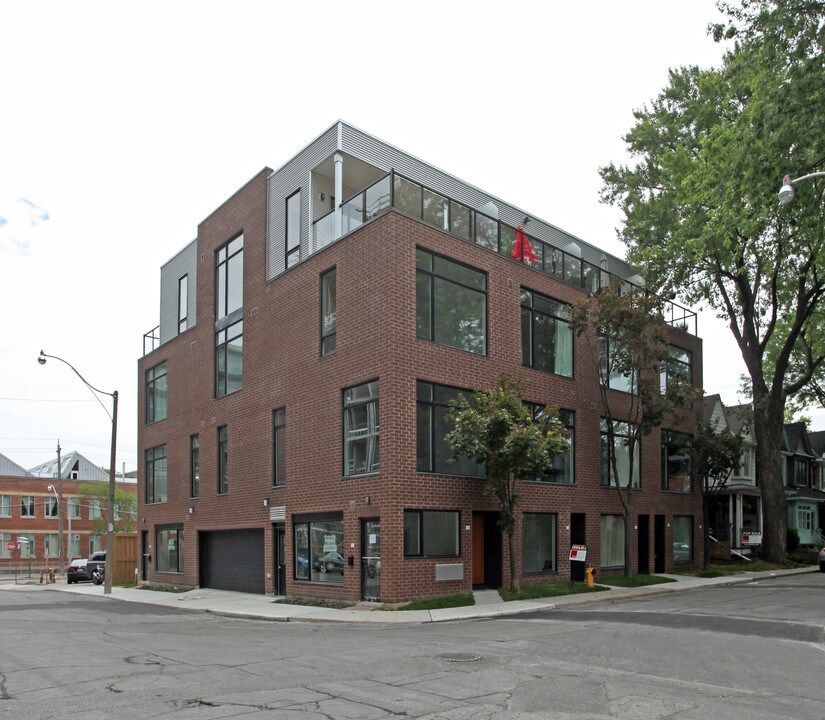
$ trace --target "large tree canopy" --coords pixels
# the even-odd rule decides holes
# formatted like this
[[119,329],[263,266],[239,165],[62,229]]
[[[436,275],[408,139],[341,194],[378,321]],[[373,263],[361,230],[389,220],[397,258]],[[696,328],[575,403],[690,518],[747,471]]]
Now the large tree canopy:
[[785,172],[794,177],[825,169],[825,67],[823,63],[825,0],[742,0],[738,6],[719,3],[728,20],[711,28],[716,40],[733,42],[719,69],[681,68],[670,72],[670,83],[649,106],[635,112],[636,124],[624,138],[635,163],[625,166],[610,164],[602,169],[604,201],[619,205],[625,214],[621,238],[627,243],[630,261],[641,267],[651,288],[680,287],[686,303],[708,305],[727,321],[744,359],[751,385],[757,433],[758,470],[764,505],[764,555],[775,562],[784,559],[785,497],[780,474],[780,441],[785,400],[807,386],[823,364],[822,315],[819,310],[825,290],[825,178],[805,180],[790,205],[779,206],[776,195]]

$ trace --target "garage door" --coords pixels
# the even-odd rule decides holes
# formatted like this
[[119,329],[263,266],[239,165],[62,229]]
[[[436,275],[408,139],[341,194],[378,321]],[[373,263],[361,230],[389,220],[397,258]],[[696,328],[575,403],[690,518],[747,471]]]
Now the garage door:
[[264,529],[246,529],[241,530],[203,532],[199,534],[200,564],[200,587],[261,594],[265,593],[264,576]]

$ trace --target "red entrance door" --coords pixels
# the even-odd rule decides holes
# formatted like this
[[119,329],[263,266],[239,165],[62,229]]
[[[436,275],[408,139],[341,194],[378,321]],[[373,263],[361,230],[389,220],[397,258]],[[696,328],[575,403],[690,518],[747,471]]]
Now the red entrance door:
[[473,585],[484,585],[486,580],[485,573],[485,519],[484,515],[476,514],[473,518],[472,559],[472,581]]

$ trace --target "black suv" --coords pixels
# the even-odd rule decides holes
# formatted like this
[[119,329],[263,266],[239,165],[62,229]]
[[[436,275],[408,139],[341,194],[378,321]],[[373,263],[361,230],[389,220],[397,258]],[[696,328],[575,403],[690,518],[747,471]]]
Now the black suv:
[[86,572],[90,578],[93,576],[93,572],[97,570],[103,570],[105,573],[106,557],[106,551],[98,551],[93,553],[91,557],[88,559],[86,567]]

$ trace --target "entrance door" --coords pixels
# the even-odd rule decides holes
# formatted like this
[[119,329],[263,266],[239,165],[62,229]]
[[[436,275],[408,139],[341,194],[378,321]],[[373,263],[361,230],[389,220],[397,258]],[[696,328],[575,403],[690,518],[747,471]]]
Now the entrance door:
[[486,580],[485,569],[485,516],[482,514],[473,514],[473,521],[472,550],[472,584],[475,586],[483,586]]
[[144,530],[141,533],[141,578],[144,582],[148,580],[148,566],[151,559],[149,552],[148,541],[148,531]]
[[275,595],[286,595],[286,566],[285,543],[285,530],[283,526],[273,526],[274,540],[274,556],[275,584],[274,591]]
[[666,515],[655,515],[654,524],[654,573],[665,573],[666,549]]
[[361,596],[364,601],[380,601],[381,557],[380,547],[381,533],[379,517],[361,520],[361,546],[362,550],[361,571]]
[[638,545],[638,574],[649,574],[650,570],[649,561],[650,541],[649,534],[649,515],[639,515],[638,520],[637,547]]

